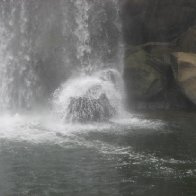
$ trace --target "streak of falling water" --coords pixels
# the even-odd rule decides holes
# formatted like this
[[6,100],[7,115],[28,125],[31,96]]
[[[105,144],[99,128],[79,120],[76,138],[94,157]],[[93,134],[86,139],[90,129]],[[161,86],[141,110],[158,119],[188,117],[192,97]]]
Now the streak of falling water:
[[31,59],[31,41],[28,37],[28,17],[26,11],[26,1],[17,1],[11,0],[1,2],[0,36],[1,41],[0,46],[0,107],[1,111],[11,109],[16,110],[24,108],[29,108],[34,101],[36,92],[40,89],[35,87],[38,79],[32,68]]
[[82,1],[80,0],[73,0],[75,6],[77,10],[76,15],[76,21],[77,27],[74,32],[77,38],[77,58],[80,62],[83,67],[88,66],[88,62],[85,62],[85,56],[89,57],[90,53],[91,53],[90,40],[90,34],[88,29],[89,27],[88,23],[89,17],[89,13],[90,6],[87,0]]

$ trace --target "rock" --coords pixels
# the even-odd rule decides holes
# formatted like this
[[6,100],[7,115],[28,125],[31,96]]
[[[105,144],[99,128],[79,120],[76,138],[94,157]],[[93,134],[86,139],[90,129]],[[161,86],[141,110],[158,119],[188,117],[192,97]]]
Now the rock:
[[[146,19],[144,19],[144,22],[147,29],[148,35],[148,39],[155,41],[171,41],[177,37],[186,30],[187,30],[189,26],[193,24],[194,20],[196,19],[195,14],[196,9],[192,7],[187,6],[176,3],[176,4],[170,2],[170,3],[165,4],[157,1],[155,4],[151,4],[151,9],[149,6],[148,14],[150,15],[146,15]],[[192,20],[189,19],[194,19]]]
[[144,14],[147,7],[147,1],[145,0],[123,0],[118,2],[122,3],[122,17],[123,27],[124,37],[126,44],[131,44],[135,45],[140,44],[145,42],[146,32],[146,30],[144,24]]
[[183,33],[191,26],[195,24],[196,20],[196,14],[195,16],[196,8],[196,1],[194,0],[134,0],[123,0],[127,3],[124,3],[124,7],[122,15],[123,15],[124,31],[125,39],[126,43],[135,45],[136,44],[141,44],[147,42],[155,41],[159,41],[167,42],[177,38]]
[[143,50],[140,50],[130,55],[126,58],[125,63],[125,69],[124,73],[125,79],[125,83],[130,96],[134,99],[148,99],[156,95],[161,92],[164,88],[167,80],[165,78],[166,76],[165,71],[167,70],[166,68],[162,69],[160,63],[155,57],[148,53]]
[[179,52],[174,54],[178,62],[177,67],[174,67],[174,72],[176,80],[182,89],[185,94],[192,102],[196,104],[196,54],[194,53],[189,53]]
[[179,46],[181,51],[186,52],[196,52],[196,26],[192,26],[194,27],[189,28],[189,30],[182,35],[184,36],[181,36]]
[[68,111],[67,120],[70,120],[74,122],[86,123],[89,122],[100,122],[107,121],[114,116],[116,112],[114,108],[110,103],[106,95],[104,94],[103,94],[97,99],[90,97],[84,97],[72,98],[68,107]]
[[[196,53],[196,0],[121,0],[123,7],[122,14],[125,45],[126,47],[124,77],[125,75],[125,83],[127,90],[128,99],[130,107],[141,108],[161,108],[190,109],[194,108],[194,78],[194,65],[196,64],[189,59],[184,60],[184,54],[182,62],[182,56],[178,60],[178,54],[174,59],[173,53],[177,51],[181,51],[189,53]],[[174,72],[176,77],[174,79]],[[188,83],[190,79],[192,82]]]

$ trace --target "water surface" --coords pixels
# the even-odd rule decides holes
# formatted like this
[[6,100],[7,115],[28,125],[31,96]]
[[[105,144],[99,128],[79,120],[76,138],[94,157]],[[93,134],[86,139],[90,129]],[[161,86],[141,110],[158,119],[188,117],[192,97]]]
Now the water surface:
[[100,196],[172,196],[196,196],[196,190],[196,117],[196,113],[174,112],[168,113],[155,113],[143,115],[135,115],[123,120],[117,120],[109,124],[79,125],[64,125],[52,120],[30,117],[26,117],[18,115],[12,117],[7,115],[1,118],[0,133],[0,195],[10,196],[35,195],[42,196],[46,195],[89,196],[95,195]]

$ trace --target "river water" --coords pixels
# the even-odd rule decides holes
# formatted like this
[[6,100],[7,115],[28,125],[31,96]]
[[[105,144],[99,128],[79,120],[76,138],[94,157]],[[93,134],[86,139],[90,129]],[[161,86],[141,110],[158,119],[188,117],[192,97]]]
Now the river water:
[[44,117],[45,115],[41,114],[42,117],[25,115],[26,116],[14,115],[16,116],[5,115],[1,117],[0,130],[0,195],[11,196],[33,195],[34,196],[55,195],[72,196],[90,196],[94,195],[99,196],[157,196],[196,196],[196,134],[195,130],[196,124],[196,113],[181,112],[157,113],[148,114],[134,114],[125,119],[115,120],[107,124],[75,125],[67,124],[62,124],[52,117]]

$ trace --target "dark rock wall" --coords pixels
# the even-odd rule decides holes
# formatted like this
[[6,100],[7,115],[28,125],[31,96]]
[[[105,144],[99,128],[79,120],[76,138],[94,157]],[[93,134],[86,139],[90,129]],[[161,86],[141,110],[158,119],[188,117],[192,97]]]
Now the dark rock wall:
[[[187,72],[193,73],[196,68],[196,60],[191,60],[188,65],[183,62],[188,60],[182,58],[195,54],[196,52],[196,0],[122,0],[122,15],[124,38],[126,48],[125,57],[125,66],[124,75],[128,98],[129,106],[133,109],[195,109],[195,100],[192,99],[193,95],[196,94],[196,80],[193,79],[196,75],[192,74],[191,77],[191,83],[189,78],[185,82],[178,79],[181,75],[186,76]],[[175,54],[178,52],[184,52],[188,55],[184,55],[181,57]],[[182,69],[182,63],[184,67],[184,63],[189,67],[191,62],[191,68]]]
[[162,41],[166,42],[171,41],[179,36],[180,34],[185,32],[188,28],[196,23],[196,1],[192,0],[128,0],[124,0],[122,4],[123,8],[123,14],[124,30],[126,43],[131,44],[141,44],[146,42],[155,41]]

